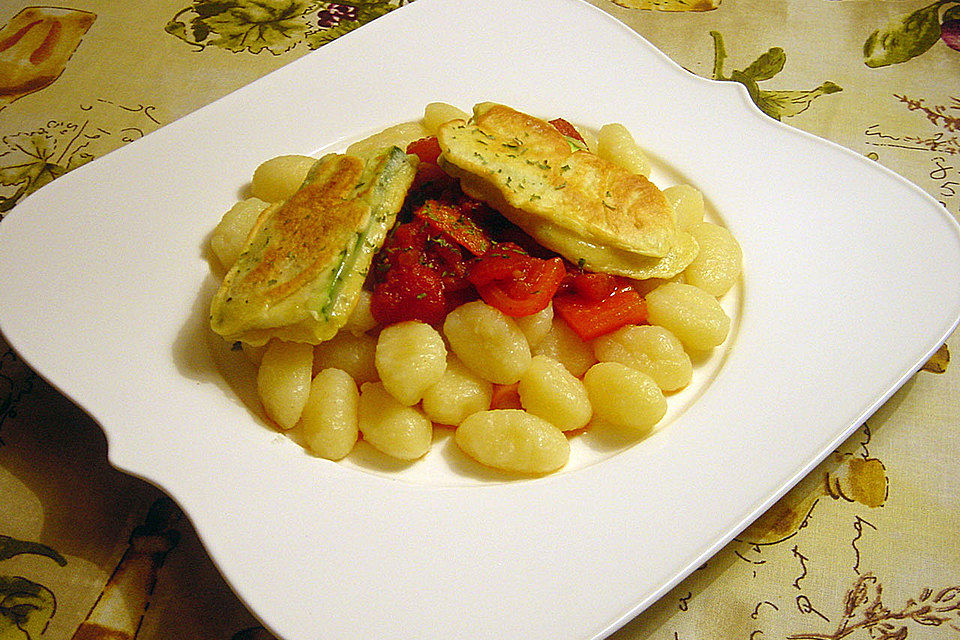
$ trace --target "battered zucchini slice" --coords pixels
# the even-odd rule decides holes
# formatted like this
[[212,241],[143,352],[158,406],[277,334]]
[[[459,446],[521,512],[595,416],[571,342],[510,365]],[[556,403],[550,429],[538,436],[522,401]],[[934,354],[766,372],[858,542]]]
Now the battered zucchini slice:
[[342,154],[328,154],[315,163],[300,189],[287,200],[267,207],[259,216],[240,255],[226,275],[211,304],[210,321],[212,330],[228,340],[262,345],[272,338],[317,344],[333,337],[351,314],[373,258],[393,225],[416,172],[417,160],[395,146],[368,160]]
[[439,127],[438,138],[442,152],[439,162],[446,172],[459,178],[464,192],[488,203],[543,245],[591,270],[639,278],[669,277],[683,270],[695,257],[699,248],[692,236],[678,229],[673,212],[661,191],[644,176],[633,174],[574,144],[549,123],[501,104],[483,103],[476,106],[470,121],[454,120]]

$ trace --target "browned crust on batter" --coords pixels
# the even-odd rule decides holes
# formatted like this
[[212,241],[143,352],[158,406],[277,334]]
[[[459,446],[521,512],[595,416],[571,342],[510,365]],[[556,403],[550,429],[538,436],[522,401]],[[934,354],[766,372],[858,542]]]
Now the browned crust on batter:
[[369,214],[369,206],[356,199],[345,200],[356,186],[364,167],[363,161],[352,156],[336,155],[324,160],[310,183],[299,190],[272,213],[272,206],[262,213],[250,235],[269,233],[270,243],[261,252],[255,266],[241,276],[240,280],[230,284],[234,295],[243,297],[245,292],[256,292],[259,297],[270,303],[281,300],[316,278],[319,274],[343,248],[350,236],[365,225],[365,219]]
[[632,173],[588,151],[572,149],[567,138],[547,122],[503,105],[481,105],[472,122],[454,121],[442,126],[438,135],[443,153],[444,168],[464,181],[469,194],[487,201],[505,200],[519,215],[511,220],[534,235],[538,221],[545,221],[569,229],[586,240],[618,247],[645,255],[660,257],[667,255],[675,245],[677,232],[672,213],[662,192],[644,176]]

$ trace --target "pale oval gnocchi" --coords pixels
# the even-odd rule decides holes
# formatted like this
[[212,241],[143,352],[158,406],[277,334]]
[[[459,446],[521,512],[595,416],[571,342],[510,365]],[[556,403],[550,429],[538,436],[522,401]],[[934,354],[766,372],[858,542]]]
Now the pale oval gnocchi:
[[503,470],[534,474],[548,473],[564,467],[569,458],[570,448],[568,440],[561,430],[545,420],[523,410],[504,409],[477,412],[467,417],[455,432],[456,444],[470,457],[485,465]]
[[226,212],[215,229],[210,241],[211,248],[224,268],[229,269],[234,263],[242,251],[247,238],[261,212],[268,207],[269,203],[259,199],[251,197],[238,202]]
[[552,330],[554,313],[552,304],[548,304],[544,309],[536,313],[529,315],[520,317],[515,319],[518,326],[526,338],[529,346],[533,349],[543,341]]
[[375,329],[379,324],[372,314],[371,305],[371,300],[372,294],[367,289],[363,289],[358,293],[355,306],[342,329],[358,335],[363,335]]
[[665,328],[653,325],[628,325],[598,338],[593,342],[594,352],[600,362],[617,362],[629,366],[650,376],[663,391],[675,391],[686,387],[691,381],[693,370],[692,363],[681,342]]
[[454,355],[448,355],[447,365],[440,379],[426,389],[422,399],[422,407],[425,414],[434,422],[442,425],[453,426],[459,425],[464,419],[474,412],[489,409],[493,393],[492,383],[482,378],[466,367]]
[[433,433],[431,421],[415,408],[402,404],[387,391],[381,382],[364,383],[361,388],[358,404],[358,427],[365,441],[377,449],[391,457],[406,461],[418,459],[427,453],[431,446]]
[[618,123],[611,123],[602,126],[598,132],[597,149],[597,155],[608,160],[632,173],[649,177],[651,170],[651,165],[644,152],[636,143],[632,135],[626,127]]
[[700,248],[698,254],[683,272],[685,282],[718,297],[724,294],[735,284],[741,273],[742,251],[739,244],[729,230],[719,225],[708,222],[703,222],[692,227],[690,232],[698,242]]
[[387,147],[394,146],[404,149],[409,143],[428,135],[429,133],[422,122],[400,123],[352,144],[346,149],[346,154],[364,158],[371,158]]
[[667,201],[673,209],[678,227],[682,230],[688,231],[704,221],[705,207],[702,193],[694,187],[685,184],[671,185],[664,189],[663,193]]
[[289,429],[295,426],[308,399],[312,375],[313,347],[308,344],[272,340],[268,345],[262,355],[258,370],[257,389],[266,414],[282,429]]
[[469,114],[457,107],[443,102],[433,102],[427,104],[424,110],[423,126],[429,134],[435,135],[441,125],[452,120],[460,119],[465,120],[469,119]]
[[270,159],[262,163],[255,169],[252,179],[250,189],[252,196],[261,200],[271,203],[279,202],[289,197],[303,184],[311,167],[317,162],[316,158],[303,155],[282,155]]
[[675,282],[669,282],[651,291],[647,296],[646,301],[651,323],[664,327],[672,333],[688,348],[697,351],[705,351],[718,346],[725,341],[730,327],[730,319],[715,297],[700,288],[687,284]]
[[581,340],[562,318],[556,317],[552,319],[550,329],[532,350],[533,355],[542,355],[550,357],[560,362],[575,376],[580,377],[597,361],[590,344]]
[[517,383],[530,362],[531,356],[530,349],[525,336],[514,320],[499,310],[481,301],[467,302],[449,313],[443,325],[443,332],[453,351],[467,367],[486,380],[500,384]]
[[340,460],[350,453],[358,439],[358,412],[359,394],[355,381],[347,372],[333,368],[327,368],[319,372],[311,383],[308,399],[301,413],[300,422],[303,438],[308,449],[318,456],[332,460]]
[[432,385],[440,380],[446,368],[446,347],[440,334],[431,326],[422,322],[408,321],[386,326],[381,332],[377,341],[375,355],[376,368],[385,389],[395,398],[403,404],[410,406],[420,402],[425,391]]
[[358,384],[379,380],[379,373],[376,366],[376,355],[377,339],[369,335],[363,334],[355,334],[349,331],[341,331],[330,340],[314,345],[314,361],[313,368],[315,373],[327,368],[337,368],[349,373]]
[[563,431],[567,431],[582,428],[590,421],[592,410],[586,389],[581,381],[566,369],[562,363],[546,356],[541,355],[533,358],[519,381],[518,391],[522,407],[529,412],[544,419]]
[[584,382],[596,417],[613,426],[641,432],[649,431],[667,412],[667,402],[661,390],[650,376],[618,362],[602,362],[595,365],[584,375]]

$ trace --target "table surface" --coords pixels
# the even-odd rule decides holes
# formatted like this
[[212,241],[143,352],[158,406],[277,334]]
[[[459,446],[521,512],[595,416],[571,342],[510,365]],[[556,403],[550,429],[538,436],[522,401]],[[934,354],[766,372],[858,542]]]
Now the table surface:
[[[612,637],[626,639],[910,639],[960,637],[960,464],[960,375],[948,357],[960,339],[955,332],[935,357],[808,477],[734,541]],[[225,585],[185,518],[158,490],[107,465],[105,438],[93,422],[39,378],[0,341],[0,639],[189,638],[217,640],[272,639]],[[341,3],[301,0],[156,0],[147,4],[112,0],[67,0],[53,7],[5,0],[0,13],[0,141],[0,215],[6,215],[26,195],[73,168],[151,132],[406,2],[393,0]],[[919,185],[960,217],[960,0],[589,0],[641,34],[694,74],[747,84],[755,101],[769,116],[862,153]],[[18,91],[26,62],[64,71]]]

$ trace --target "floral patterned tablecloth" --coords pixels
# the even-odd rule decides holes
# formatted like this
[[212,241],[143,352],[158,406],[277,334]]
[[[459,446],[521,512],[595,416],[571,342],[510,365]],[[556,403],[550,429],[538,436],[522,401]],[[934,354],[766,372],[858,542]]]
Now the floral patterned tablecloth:
[[[620,640],[801,639],[818,640],[960,638],[960,433],[960,375],[948,356],[959,344],[955,333],[932,360],[830,457],[752,526],[660,600],[612,636]],[[105,438],[94,423],[35,374],[0,341],[0,640],[174,638],[237,640],[271,637],[230,591],[206,555],[187,519],[160,491],[107,465]],[[0,216],[10,213],[21,199],[69,170],[156,129],[405,3],[401,0],[156,0],[150,4],[117,0],[53,0],[52,6],[5,0],[0,9],[0,151]],[[960,217],[960,0],[589,0],[641,34],[694,74],[744,85],[765,114],[855,150],[912,180]],[[857,362],[849,362],[849,385],[857,384]],[[603,56],[603,43],[583,43]]]

